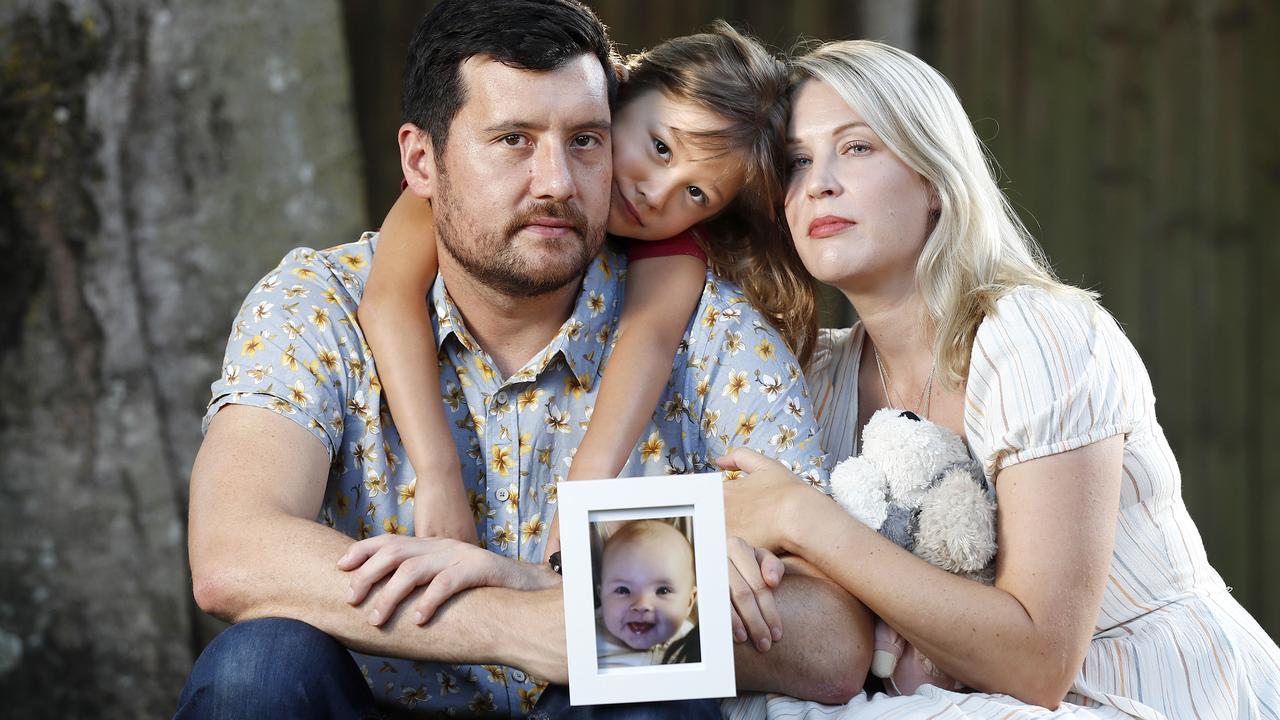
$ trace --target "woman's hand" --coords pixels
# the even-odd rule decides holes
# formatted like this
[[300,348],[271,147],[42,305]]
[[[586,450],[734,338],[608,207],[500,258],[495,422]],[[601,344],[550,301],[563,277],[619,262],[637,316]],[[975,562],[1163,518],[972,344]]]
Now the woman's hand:
[[768,550],[753,547],[740,537],[730,536],[728,542],[730,599],[732,603],[732,625],[735,642],[744,642],[750,639],[759,652],[765,652],[782,637],[782,624],[772,592],[780,583],[785,570],[782,561]]
[[741,476],[726,480],[724,488],[727,533],[743,538],[750,545],[776,553],[788,552],[783,544],[788,534],[785,524],[791,515],[786,504],[794,500],[823,497],[781,463],[752,450],[738,447],[716,461],[723,469],[742,472]]
[[[413,621],[420,625],[426,623],[444,602],[457,593],[476,587],[504,587],[521,590],[537,590],[554,586],[560,579],[544,565],[533,565],[501,556],[471,544],[447,538],[422,538],[385,534],[354,543],[338,562],[338,569],[350,572],[350,585],[346,601],[355,606],[370,598],[369,623],[381,626],[415,588],[426,585],[426,589],[413,606]],[[389,575],[385,585],[370,595],[371,587]]]

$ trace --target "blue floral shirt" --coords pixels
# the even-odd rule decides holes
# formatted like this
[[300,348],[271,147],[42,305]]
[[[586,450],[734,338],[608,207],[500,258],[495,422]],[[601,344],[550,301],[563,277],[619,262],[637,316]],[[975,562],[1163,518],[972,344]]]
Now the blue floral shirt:
[[[268,408],[308,429],[327,448],[332,462],[320,521],[358,540],[381,533],[412,533],[416,478],[383,398],[372,355],[355,318],[378,238],[368,232],[356,242],[320,251],[295,249],[249,293],[235,321],[204,424],[223,406],[234,403]],[[464,481],[479,535],[494,553],[539,563],[561,481],[588,424],[620,314],[627,260],[606,249],[587,272],[572,314],[549,344],[521,369],[506,379],[468,331],[439,278],[431,293],[439,353],[442,397],[462,463]],[[818,486],[827,480],[811,406],[797,362],[776,333],[734,286],[711,275],[674,360],[672,375],[651,422],[621,475],[626,476],[703,472],[730,447],[747,446],[777,458]],[[379,701],[426,713],[509,716],[530,712],[544,685],[517,669],[498,666],[456,666],[354,654]]]

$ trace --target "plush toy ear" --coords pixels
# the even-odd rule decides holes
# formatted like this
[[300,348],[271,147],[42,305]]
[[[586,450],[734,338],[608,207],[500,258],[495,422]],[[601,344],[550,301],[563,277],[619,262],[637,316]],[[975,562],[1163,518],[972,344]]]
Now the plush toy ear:
[[900,413],[898,417],[902,418],[906,418],[915,421],[920,421],[921,419],[917,414],[911,411],[907,410]]

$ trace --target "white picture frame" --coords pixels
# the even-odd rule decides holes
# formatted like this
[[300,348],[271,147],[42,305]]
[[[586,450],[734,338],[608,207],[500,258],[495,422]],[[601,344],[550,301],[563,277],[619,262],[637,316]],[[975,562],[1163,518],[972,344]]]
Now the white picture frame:
[[[561,482],[557,487],[570,700],[571,706],[724,697],[736,695],[727,562],[722,476],[721,472],[690,475],[655,476],[586,481]],[[691,528],[696,584],[696,622],[700,653],[700,660],[632,667],[601,668],[597,645],[596,583],[592,557],[592,523],[671,518],[688,517],[691,521],[678,523]]]

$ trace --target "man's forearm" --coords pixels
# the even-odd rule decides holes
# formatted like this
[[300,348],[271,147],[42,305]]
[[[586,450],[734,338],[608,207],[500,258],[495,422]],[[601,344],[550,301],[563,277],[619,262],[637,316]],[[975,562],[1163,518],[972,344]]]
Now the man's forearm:
[[337,560],[351,547],[352,539],[313,520],[320,510],[329,460],[321,444],[303,428],[266,410],[232,406],[215,415],[192,470],[189,545],[195,597],[202,610],[232,622],[264,617],[285,617],[309,623],[355,650],[372,654],[453,663],[491,662],[517,666],[538,677],[562,680],[566,677],[562,604],[559,591],[520,592],[503,588],[487,588],[465,592],[446,604],[428,624],[419,627],[410,620],[413,595],[383,627],[370,626],[366,607],[353,607],[346,602],[350,576],[337,568]]
[[768,652],[760,653],[749,643],[735,644],[735,663],[739,691],[775,692],[825,703],[844,703],[861,690],[869,667],[874,643],[872,616],[863,605],[834,583],[812,577],[787,575],[774,593],[783,626],[783,636]]

